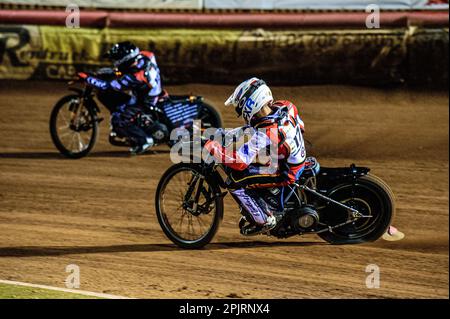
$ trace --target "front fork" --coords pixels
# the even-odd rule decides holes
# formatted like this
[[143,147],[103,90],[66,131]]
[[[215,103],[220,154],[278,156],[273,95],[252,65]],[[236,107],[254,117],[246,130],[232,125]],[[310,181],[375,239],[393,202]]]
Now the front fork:
[[[188,189],[184,197],[183,206],[187,211],[195,216],[197,216],[203,213],[209,213],[211,206],[215,203],[216,198],[225,196],[228,193],[226,192],[216,194],[212,194],[212,190],[208,191],[204,186],[205,178],[204,176],[198,173],[194,173],[191,179],[188,183]],[[203,194],[206,200],[205,204],[199,204],[200,197]]]
[[[97,117],[97,111],[92,112],[92,117],[90,112],[86,109],[89,108],[83,103],[76,105],[74,112],[71,113],[70,126],[73,130],[78,132],[83,131],[88,131],[93,128],[94,125],[96,125],[105,119]],[[82,114],[85,112],[89,114]],[[94,110],[97,108],[91,108]]]
[[77,131],[79,127],[80,118],[79,114],[81,109],[83,109],[84,104],[84,100],[82,97],[78,97],[77,101],[72,101],[69,107],[70,112],[71,110],[70,117],[70,125],[73,130]]
[[[199,216],[199,206],[198,202],[200,198],[201,192],[203,187],[204,177],[199,174],[194,174],[191,179],[188,183],[188,190],[184,197],[183,208],[195,216]],[[194,198],[192,202],[192,197],[194,197]],[[195,190],[195,195],[194,193]]]
[[[101,112],[98,106],[94,101],[93,98],[94,97],[93,88],[89,86],[85,86],[84,89],[74,88],[68,89],[72,91],[79,95],[78,99],[78,103],[77,103],[70,107],[71,113],[72,111],[71,118],[71,125],[77,126],[76,129],[79,129],[80,123],[80,118],[81,113],[84,108],[91,109],[94,117],[91,120],[99,123],[105,119],[99,117],[98,119],[97,114]],[[89,125],[94,125],[93,123],[89,123]]]

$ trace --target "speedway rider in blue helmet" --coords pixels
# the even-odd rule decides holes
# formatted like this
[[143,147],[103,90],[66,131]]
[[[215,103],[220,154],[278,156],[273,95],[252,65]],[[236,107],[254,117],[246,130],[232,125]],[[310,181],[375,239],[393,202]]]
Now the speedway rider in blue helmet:
[[135,154],[140,154],[144,152],[154,145],[154,140],[135,122],[142,109],[142,106],[154,105],[163,93],[160,73],[155,56],[152,52],[142,51],[136,46],[130,42],[126,41],[115,44],[108,52],[105,56],[113,61],[114,66],[121,76],[110,81],[103,80],[92,76],[85,75],[85,80],[91,85],[101,90],[106,90],[131,91],[130,99],[124,104],[117,107],[112,113],[111,123],[114,131],[120,136],[129,137],[131,141],[132,147],[130,151]]

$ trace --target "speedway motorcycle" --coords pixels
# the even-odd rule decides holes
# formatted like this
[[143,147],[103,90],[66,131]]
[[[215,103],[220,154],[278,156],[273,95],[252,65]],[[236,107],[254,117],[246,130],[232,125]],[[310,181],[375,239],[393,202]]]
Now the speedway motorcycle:
[[[60,99],[53,108],[50,118],[50,132],[53,143],[61,154],[69,158],[81,158],[89,154],[96,142],[99,130],[99,124],[104,118],[99,116],[100,110],[98,101],[102,104],[112,113],[119,106],[128,101],[130,97],[127,93],[111,90],[101,91],[88,84],[81,77],[76,81],[69,82],[69,90],[75,92]],[[218,128],[222,127],[222,119],[220,113],[212,106],[204,102],[203,97],[190,95],[179,96],[164,94],[154,106],[145,107],[140,115],[137,123],[154,139],[155,145],[162,144],[171,145],[170,132],[174,129],[183,128],[188,130],[192,128],[194,120],[201,120],[202,128],[214,127]],[[115,146],[132,146],[128,136],[121,136],[111,128],[109,142]],[[121,75],[113,69],[103,68],[92,74],[97,77],[105,80],[109,80]],[[82,88],[74,87],[74,83],[82,83]]]
[[[391,223],[395,210],[394,193],[384,181],[370,173],[369,168],[352,165],[348,167],[334,168],[321,167],[316,158],[308,157],[305,169],[297,182],[284,188],[258,189],[259,194],[268,204],[283,201],[283,210],[274,213],[277,220],[277,226],[265,234],[282,239],[297,235],[315,234],[331,244],[354,244],[375,241],[383,235]],[[157,218],[164,233],[174,244],[186,249],[197,249],[206,245],[211,241],[218,230],[224,214],[224,197],[228,193],[226,180],[231,170],[223,165],[209,160],[200,159],[183,162],[171,166],[161,177],[156,193],[155,201]],[[248,219],[242,217],[239,223],[241,231]],[[281,190],[285,194],[280,197]]]

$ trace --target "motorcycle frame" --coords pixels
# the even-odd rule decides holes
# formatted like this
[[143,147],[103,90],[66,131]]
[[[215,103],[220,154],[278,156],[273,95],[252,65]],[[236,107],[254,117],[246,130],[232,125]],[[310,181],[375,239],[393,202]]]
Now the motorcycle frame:
[[[366,175],[371,169],[364,167],[357,167],[354,163],[348,168],[327,168],[323,167],[318,175],[313,174],[312,176],[301,179],[302,181],[301,185],[297,182],[291,185],[285,186],[291,190],[284,199],[284,205],[286,205],[294,194],[300,207],[304,204],[298,194],[299,191],[304,191],[323,200],[327,203],[331,203],[347,210],[350,211],[355,218],[366,218],[371,217],[361,214],[358,210],[334,200],[328,196],[322,194],[316,189],[311,188],[307,186],[308,182],[314,180],[313,184],[316,185],[316,179],[326,179],[327,182],[334,181],[333,183],[351,180],[354,183],[358,177]],[[214,180],[216,180],[222,189],[228,189],[227,185],[216,168],[221,167],[226,172],[222,164],[215,164],[212,170],[212,174],[208,174],[205,170],[204,164],[202,164],[202,178],[208,180],[207,176],[212,176]],[[223,196],[223,193],[219,194],[215,196]]]
[[[84,88],[69,87],[69,90],[78,94],[83,101],[83,103],[86,107],[92,109],[95,115],[98,115],[101,111],[96,101],[94,100],[95,94],[94,95],[95,88],[89,85],[84,84]],[[168,125],[168,129],[172,130],[176,128],[173,124],[167,117],[163,109],[157,106],[151,106],[147,108],[153,112],[154,112]],[[204,99],[200,96],[191,96],[186,100],[191,102],[191,103],[195,102],[202,103]],[[97,118],[96,116],[95,121],[100,122],[104,119],[102,118]]]
[[[301,208],[305,203],[302,199],[300,192],[305,192],[318,197],[323,200],[328,204],[336,205],[347,210],[351,215],[347,220],[338,224],[330,225],[318,222],[317,228],[303,231],[295,230],[291,230],[278,232],[277,226],[270,235],[280,238],[285,238],[297,235],[312,234],[333,233],[337,229],[352,223],[362,218],[370,218],[373,216],[364,216],[355,209],[346,205],[336,201],[329,197],[320,193],[330,194],[341,186],[341,182],[356,182],[359,177],[367,175],[370,169],[363,167],[357,167],[353,164],[348,168],[324,168],[317,175],[311,172],[299,179],[300,184],[297,182],[287,186],[290,191],[283,201],[286,205],[292,197],[295,196]],[[209,208],[213,202],[227,195],[228,191],[222,192],[223,189],[228,190],[225,180],[228,178],[229,174],[223,164],[208,164],[204,161],[188,164],[192,172],[192,176],[189,182],[189,187],[184,195],[183,204],[183,208],[193,215],[196,216],[209,213]],[[317,183],[316,179],[321,176],[323,181],[317,181],[322,183],[326,182],[336,184],[332,188],[327,191],[322,191],[316,187]],[[198,202],[200,194],[205,192],[209,193],[208,200],[202,204]],[[290,214],[296,207],[284,211],[280,221]],[[202,187],[205,180],[210,186],[209,190]],[[225,178],[217,168],[223,168],[226,177]],[[286,223],[291,223],[291,219],[287,217]],[[307,184],[312,184],[311,188]]]
[[[373,217],[361,214],[358,210],[336,201],[328,196],[321,194],[317,189],[313,189],[307,186],[311,180],[315,186],[317,177],[322,176],[322,178],[333,181],[351,181],[355,182],[359,176],[365,176],[371,169],[362,167],[357,167],[353,164],[348,168],[326,168],[324,167],[320,170],[324,173],[303,178],[303,184],[296,183],[286,186],[291,190],[284,200],[285,206],[294,194],[300,208],[304,203],[297,192],[301,191],[305,191],[324,200],[327,204],[331,203],[347,210],[352,213],[352,218],[347,221],[337,225],[323,227],[321,230],[307,232],[311,234],[317,234],[329,231],[331,233],[335,229],[351,223],[360,218],[369,218]],[[214,179],[221,189],[228,189],[224,180],[216,168],[222,167],[226,174],[226,171],[221,163],[208,166],[203,161],[200,165],[200,171],[192,178],[196,181],[192,184],[193,189],[189,188],[187,194],[185,194],[185,201],[192,196],[195,186],[198,181],[202,184],[205,179],[208,182],[214,183]],[[197,191],[195,195],[195,203],[193,208],[185,207],[189,212],[195,215],[200,214],[198,210],[198,199],[200,195],[201,187],[197,187]],[[227,196],[227,192],[220,192],[215,194],[211,199],[201,206],[206,206],[213,202],[219,197]]]

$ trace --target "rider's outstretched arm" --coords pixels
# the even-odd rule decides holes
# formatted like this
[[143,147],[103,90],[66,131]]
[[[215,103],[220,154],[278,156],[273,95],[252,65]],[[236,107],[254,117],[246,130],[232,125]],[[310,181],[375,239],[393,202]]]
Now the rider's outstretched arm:
[[209,141],[205,144],[205,148],[221,163],[235,170],[241,171],[246,169],[255,159],[259,152],[263,150],[272,143],[268,135],[263,132],[254,130],[254,133],[249,141],[241,146],[236,150],[232,147],[225,147],[216,141]]
[[85,80],[87,83],[101,90],[114,89],[120,91],[120,90],[129,89],[130,87],[131,79],[127,79],[128,75],[125,75],[117,79],[116,79],[109,81],[100,79],[91,75],[86,75]]

